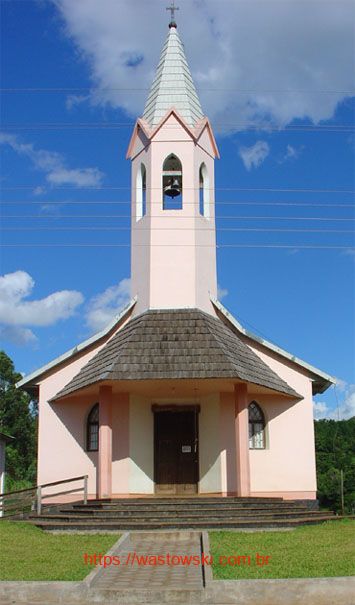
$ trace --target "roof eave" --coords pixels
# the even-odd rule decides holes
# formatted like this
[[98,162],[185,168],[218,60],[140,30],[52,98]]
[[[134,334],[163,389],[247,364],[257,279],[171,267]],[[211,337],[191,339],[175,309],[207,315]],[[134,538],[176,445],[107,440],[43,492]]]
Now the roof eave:
[[205,116],[196,124],[195,129],[195,134],[197,142],[204,130],[206,128],[208,132],[214,152],[215,152],[215,157],[220,160],[220,155],[216,140],[214,136],[212,127],[210,122],[208,118]]
[[115,325],[121,321],[129,312],[133,308],[137,301],[136,295],[122,310],[105,328],[88,339],[80,343],[76,346],[42,367],[21,379],[16,385],[17,388],[21,388],[25,390],[34,389],[38,386],[38,382],[41,376],[72,357],[81,352],[106,336],[114,329]]
[[1,439],[6,442],[9,443],[14,440],[15,440],[15,437],[9,435],[0,431],[0,439]]
[[179,382],[188,381],[203,381],[207,380],[212,381],[220,381],[222,380],[231,381],[235,384],[242,383],[247,383],[265,389],[267,393],[280,395],[287,398],[296,399],[302,399],[302,396],[290,387],[292,392],[274,387],[265,385],[264,383],[250,380],[246,380],[236,375],[232,376],[221,376],[220,375],[205,377],[187,377],[183,378],[170,376],[170,377],[141,378],[129,378],[125,377],[120,379],[115,379],[104,377],[98,379],[91,383],[84,386],[80,386],[64,393],[59,392],[47,401],[50,403],[64,402],[73,397],[83,396],[88,393],[92,393],[92,387],[99,387],[105,385],[112,385],[117,382],[134,383],[152,383],[168,381],[168,382],[175,381]]
[[329,387],[337,382],[335,378],[323,372],[317,368],[295,356],[278,346],[264,339],[245,329],[221,303],[215,298],[211,297],[211,302],[227,319],[239,332],[251,339],[292,362],[306,370],[314,376],[312,385],[313,395],[324,392]]
[[126,155],[126,159],[133,159],[133,154],[134,144],[138,134],[139,129],[140,127],[149,141],[151,137],[151,129],[147,121],[142,118],[138,118],[135,124],[131,138],[128,147]]

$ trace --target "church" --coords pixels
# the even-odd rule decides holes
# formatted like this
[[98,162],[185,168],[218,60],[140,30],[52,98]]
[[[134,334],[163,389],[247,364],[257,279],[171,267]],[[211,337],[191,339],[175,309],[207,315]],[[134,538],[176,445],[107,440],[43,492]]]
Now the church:
[[136,122],[127,153],[131,168],[131,301],[105,329],[21,380],[18,386],[39,398],[38,485],[88,474],[89,499],[101,499],[134,496],[195,496],[279,497],[289,500],[315,501],[317,495],[312,396],[325,391],[335,380],[330,376],[275,345],[250,333],[218,302],[217,293],[214,164],[219,154],[212,127],[201,106],[173,16],[142,117]]

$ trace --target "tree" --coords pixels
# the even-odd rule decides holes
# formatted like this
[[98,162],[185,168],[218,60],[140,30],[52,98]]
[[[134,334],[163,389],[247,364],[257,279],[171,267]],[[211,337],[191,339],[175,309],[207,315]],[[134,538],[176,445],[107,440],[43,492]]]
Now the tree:
[[321,505],[336,511],[341,511],[340,480],[340,471],[343,470],[344,476],[344,496],[345,508],[347,512],[353,512],[355,505],[355,416],[347,420],[338,421],[323,419],[315,422],[315,435],[317,470],[318,496]]
[[16,383],[23,377],[15,371],[13,362],[4,351],[0,351],[0,431],[5,433],[15,438],[6,447],[6,462],[7,478],[11,480],[7,482],[7,489],[16,482],[34,482],[36,474],[37,425],[37,403],[33,402],[28,394],[15,388]]

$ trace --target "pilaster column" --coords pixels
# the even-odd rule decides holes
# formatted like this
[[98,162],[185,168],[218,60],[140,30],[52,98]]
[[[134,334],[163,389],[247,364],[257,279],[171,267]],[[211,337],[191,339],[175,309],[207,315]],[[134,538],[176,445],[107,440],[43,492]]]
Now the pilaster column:
[[98,477],[97,485],[98,491],[98,498],[110,498],[112,495],[112,386],[101,386],[99,390],[99,438],[98,467],[97,471]]
[[248,408],[247,385],[246,383],[235,384],[234,392],[235,400],[235,430],[236,452],[237,489],[238,496],[248,497],[250,494],[250,478],[249,455],[249,440],[248,417]]

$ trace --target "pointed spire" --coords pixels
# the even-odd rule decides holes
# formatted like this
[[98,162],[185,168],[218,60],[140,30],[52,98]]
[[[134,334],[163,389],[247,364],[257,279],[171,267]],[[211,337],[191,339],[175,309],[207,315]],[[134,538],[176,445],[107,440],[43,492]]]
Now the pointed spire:
[[169,25],[169,33],[161,54],[155,77],[144,109],[143,118],[152,126],[156,126],[164,116],[168,110],[174,107],[189,126],[193,126],[204,116],[188,65],[185,54],[183,45],[177,31],[176,24],[172,19]]

